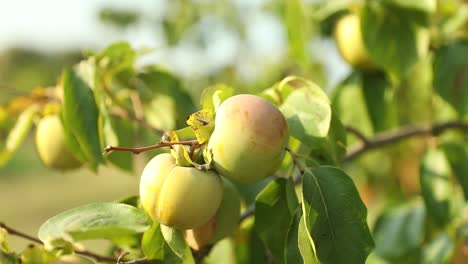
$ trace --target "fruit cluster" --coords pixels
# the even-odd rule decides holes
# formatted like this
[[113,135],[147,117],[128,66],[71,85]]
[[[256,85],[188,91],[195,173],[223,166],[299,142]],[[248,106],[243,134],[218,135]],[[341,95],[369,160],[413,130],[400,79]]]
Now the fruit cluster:
[[[151,159],[143,170],[140,182],[140,198],[144,209],[152,219],[164,225],[183,230],[188,244],[196,250],[209,243],[213,243],[233,233],[237,225],[240,214],[240,196],[232,182],[254,182],[272,175],[279,167],[282,162],[289,136],[287,123],[282,113],[271,103],[257,96],[244,94],[230,97],[218,106],[214,122],[215,126],[204,151],[211,157],[210,169],[202,170],[193,166],[181,166],[173,155],[166,153],[158,155]],[[66,134],[59,115],[55,113],[46,116],[39,121],[36,132],[36,145],[39,156],[45,165],[50,168],[63,171],[80,167],[83,163],[74,156],[67,145]]]
[[281,112],[271,103],[259,97],[252,95],[236,95],[225,100],[216,111],[215,128],[208,142],[206,149],[212,158],[212,170],[203,171],[193,167],[184,167],[176,165],[176,159],[170,154],[161,154],[154,157],[146,166],[143,171],[140,183],[140,198],[144,209],[154,220],[162,224],[183,230],[188,243],[193,249],[198,249],[206,244],[215,242],[231,234],[236,228],[240,213],[240,197],[235,187],[229,180],[235,181],[250,182],[261,180],[273,174],[281,164],[288,140],[288,129],[286,121]]

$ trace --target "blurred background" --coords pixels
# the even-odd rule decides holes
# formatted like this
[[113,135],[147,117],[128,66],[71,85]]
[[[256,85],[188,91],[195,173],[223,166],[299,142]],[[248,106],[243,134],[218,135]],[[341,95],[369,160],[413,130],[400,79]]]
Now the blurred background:
[[[144,64],[156,64],[166,67],[181,77],[193,100],[197,101],[200,90],[210,84],[223,82],[241,91],[252,92],[265,89],[286,75],[299,74],[307,77],[329,90],[341,80],[350,70],[341,60],[332,41],[313,33],[319,30],[311,25],[304,25],[310,38],[307,42],[306,66],[292,58],[288,48],[288,30],[284,22],[283,1],[237,0],[207,1],[163,0],[93,0],[71,1],[50,0],[34,1],[18,0],[3,3],[0,11],[0,104],[11,98],[30,93],[32,88],[54,86],[63,67],[70,67],[86,56],[88,52],[97,51],[116,41],[127,41],[144,54],[137,63]],[[35,153],[32,135],[5,168],[0,168],[0,220],[35,236],[40,225],[51,216],[73,207],[92,202],[109,201],[138,193],[140,166],[131,175],[116,169],[101,168],[96,176],[86,169],[64,174],[46,170]],[[22,249],[27,242],[11,236],[12,247],[16,250]]]

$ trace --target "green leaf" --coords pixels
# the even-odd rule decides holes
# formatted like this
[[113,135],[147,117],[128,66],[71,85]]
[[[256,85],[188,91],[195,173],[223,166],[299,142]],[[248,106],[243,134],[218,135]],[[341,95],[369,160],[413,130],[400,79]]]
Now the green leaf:
[[413,10],[429,13],[434,13],[436,10],[436,4],[437,6],[436,0],[414,0],[410,1],[402,0],[385,0],[385,2],[389,4],[398,6],[404,9],[408,9]]
[[346,153],[347,138],[346,137],[346,131],[344,127],[338,117],[333,112],[329,132],[326,138],[317,141],[314,145],[310,147],[309,158],[313,159],[312,164],[307,163],[311,166],[315,166],[316,164],[325,165],[331,165],[338,166],[341,164],[342,160]]
[[295,218],[294,217],[299,204],[295,192],[293,183],[291,179],[284,179],[280,178],[273,181],[267,186],[263,190],[257,197],[255,203],[255,224],[254,229],[267,247],[279,263],[285,263],[286,261],[288,232]]
[[234,93],[234,89],[224,84],[218,84],[216,85],[210,86],[204,89],[203,90],[201,94],[200,101],[201,106],[203,110],[210,110],[215,113],[217,109],[222,102],[233,95]]
[[187,249],[188,247],[184,239],[184,237],[181,231],[174,228],[163,225],[160,225],[160,228],[162,235],[172,251],[178,258],[183,259],[186,257]]
[[164,249],[166,243],[162,234],[160,224],[154,221],[151,228],[146,231],[143,235],[141,245],[142,250],[145,256],[150,260],[157,259],[161,260],[164,259],[164,255],[165,253]]
[[98,134],[98,115],[99,115],[92,91],[74,71],[65,70],[62,76],[62,80],[64,92],[64,98],[62,114],[62,120],[64,125],[71,134],[75,138],[81,149],[87,161],[91,163],[92,168],[96,170],[98,164],[103,162],[100,146],[101,146]]
[[452,263],[451,260],[455,244],[451,237],[448,234],[444,233],[436,237],[426,245],[424,246],[423,250],[422,259],[421,263],[429,263],[433,264],[444,263]]
[[457,178],[462,188],[464,193],[465,201],[467,201],[468,199],[468,146],[467,144],[451,142],[447,142],[442,145],[442,149],[443,149],[446,157],[451,167],[453,173]]
[[425,209],[421,200],[416,200],[401,205],[386,211],[381,215],[379,217],[374,227],[373,233],[376,244],[376,254],[388,260],[395,260],[403,257],[420,247],[424,239],[425,221],[426,214]]
[[331,119],[332,116],[330,102],[327,96],[322,89],[313,83],[302,79],[301,86],[289,94],[280,109],[286,118],[288,124],[290,135],[297,138],[307,145],[313,145],[316,141],[318,139],[326,137],[329,131]]
[[20,263],[17,256],[13,253],[8,253],[1,250],[0,251],[0,263],[5,264],[18,264]]
[[299,208],[298,206],[288,229],[287,240],[285,251],[285,258],[284,263],[289,263],[293,264],[302,263],[311,263],[309,262],[303,261],[301,253],[299,247],[299,236],[300,222],[302,214],[300,206]]
[[308,36],[307,28],[308,22],[304,13],[304,8],[301,0],[290,0],[285,2],[285,7],[284,22],[288,35],[289,51],[293,58],[299,62],[303,67],[307,67],[309,63],[309,56],[307,48]]
[[307,226],[305,216],[304,213],[301,217],[299,224],[298,233],[298,248],[302,257],[304,263],[311,264],[317,264],[319,263],[316,257],[315,248],[315,246],[311,236],[307,228]]
[[[323,166],[313,169],[307,169],[303,176],[303,208],[305,208],[305,216],[307,228],[311,234],[314,241],[318,258],[321,263],[365,263],[366,258],[374,247],[374,243],[366,221],[367,215],[367,211],[351,178],[342,171],[337,168],[328,166]],[[315,221],[310,221],[311,214]]]
[[387,128],[388,110],[389,105],[387,103],[386,96],[386,92],[390,87],[390,85],[382,73],[376,73],[372,74],[362,74],[362,90],[368,113],[373,126],[373,132],[379,132],[384,130]]
[[100,69],[110,76],[117,74],[119,72],[133,68],[133,65],[136,58],[136,53],[131,47],[129,43],[125,42],[118,42],[113,44],[112,44],[96,55],[97,64]]
[[464,40],[459,40],[446,45],[437,50],[435,55],[433,69],[434,78],[433,83],[436,91],[442,98],[448,102],[462,115],[468,114],[468,78],[465,76],[468,76],[468,41]]
[[[105,138],[107,138],[106,145],[121,146],[133,146],[135,142],[134,139],[134,127],[132,121],[113,117],[109,117],[109,126],[108,131],[104,131]],[[129,171],[133,171],[133,153],[129,152],[119,151],[115,151],[110,153],[107,157],[108,160],[118,167],[124,170]]]
[[208,141],[213,131],[215,126],[214,113],[210,110],[203,109],[190,115],[187,119],[187,124],[191,127],[194,132],[199,143],[202,144]]
[[397,8],[387,6],[379,2],[370,2],[364,6],[361,16],[361,28],[363,40],[371,56],[372,60],[384,67],[391,75],[400,78],[405,76],[411,68],[419,59],[427,54],[429,39],[429,33],[427,29],[422,26],[422,19],[414,13]]
[[420,180],[422,196],[423,196],[427,212],[433,222],[440,227],[447,225],[451,219],[451,197],[453,196],[454,190],[452,184],[450,166],[442,150],[436,149],[429,149],[424,155],[420,167]]
[[153,126],[162,129],[167,130],[185,126],[186,117],[195,111],[195,107],[190,96],[184,88],[181,81],[176,76],[165,70],[153,67],[138,75],[139,80],[141,80],[139,88],[140,96],[143,102],[143,108],[146,121]]
[[45,243],[60,238],[70,242],[91,239],[108,239],[120,244],[135,244],[135,237],[139,235],[149,228],[152,222],[144,212],[134,207],[128,205],[116,203],[95,203],[78,207],[61,213],[47,220],[40,228],[38,233],[39,239]]
[[19,116],[15,124],[8,134],[5,144],[5,148],[0,150],[0,167],[4,166],[12,156],[17,150],[25,139],[31,129],[34,119],[34,118],[38,113],[38,108],[36,105],[32,105],[24,110]]

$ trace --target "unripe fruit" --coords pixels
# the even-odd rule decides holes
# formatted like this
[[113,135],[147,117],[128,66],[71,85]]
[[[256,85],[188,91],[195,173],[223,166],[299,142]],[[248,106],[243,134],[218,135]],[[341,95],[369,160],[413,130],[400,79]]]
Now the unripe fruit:
[[189,246],[197,251],[207,244],[212,244],[232,234],[238,225],[240,214],[240,196],[234,185],[227,180],[223,178],[223,196],[222,201],[215,215],[205,224],[199,228],[187,230],[185,232],[185,238]]
[[193,167],[181,167],[176,165],[174,157],[166,153],[155,156],[146,166],[143,171],[140,182],[140,197],[144,210],[156,221],[164,225],[177,228],[182,230],[196,228],[206,223],[216,212],[221,202],[222,196],[222,186],[220,177],[214,171],[201,171]]
[[271,103],[257,96],[244,94],[231,97],[224,101],[219,107],[216,113],[215,122],[215,127],[208,144],[208,151],[211,152],[213,164],[215,168],[221,175],[226,176],[239,181],[248,182],[258,181],[271,175],[277,170],[280,165],[283,158],[288,139],[288,129],[286,121],[282,113]]
[[40,158],[45,165],[50,168],[60,170],[65,170],[74,169],[80,167],[82,164],[72,153],[68,148],[65,142],[65,135],[59,115],[49,115],[40,120],[37,126],[35,138],[37,152]]
[[348,14],[339,19],[336,25],[334,33],[334,37],[336,42],[337,47],[340,53],[344,60],[354,67],[363,70],[373,70],[378,67],[372,62],[367,50],[363,41],[360,23],[360,19],[358,15],[354,14]]

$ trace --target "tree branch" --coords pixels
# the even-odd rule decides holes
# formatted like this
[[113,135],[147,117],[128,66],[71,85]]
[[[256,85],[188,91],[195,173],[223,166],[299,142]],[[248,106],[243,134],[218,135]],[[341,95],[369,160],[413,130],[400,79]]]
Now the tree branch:
[[[26,234],[10,227],[3,223],[0,223],[0,228],[2,228],[6,230],[8,234],[20,237],[38,244],[43,245],[43,242],[39,240],[39,239],[32,236]],[[83,250],[74,250],[75,253],[78,254],[90,257],[100,262],[116,262],[117,260],[116,258],[105,256],[100,255],[89,251]]]
[[136,147],[138,148],[131,147],[127,147],[107,146],[104,150],[105,152],[118,151],[126,151],[131,152],[135,154],[139,154],[146,151],[153,150],[159,148],[166,147],[174,145],[185,145],[193,147],[199,146],[200,145],[198,141],[196,140],[188,140],[190,141],[169,142],[160,142],[154,145],[143,147]]
[[342,162],[349,162],[368,151],[389,145],[411,137],[420,136],[436,136],[450,129],[468,131],[468,123],[461,121],[447,121],[449,122],[438,123],[420,126],[411,126],[403,127],[396,131],[384,132],[381,133],[372,138],[367,138],[355,128],[347,127],[346,130],[352,133],[362,140],[361,142],[349,149]]

